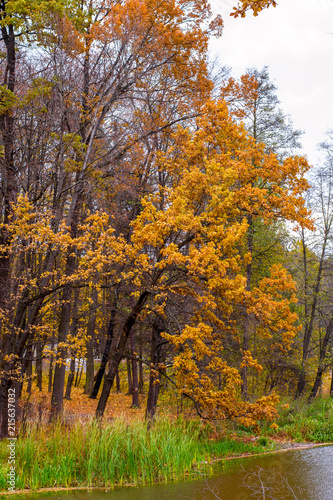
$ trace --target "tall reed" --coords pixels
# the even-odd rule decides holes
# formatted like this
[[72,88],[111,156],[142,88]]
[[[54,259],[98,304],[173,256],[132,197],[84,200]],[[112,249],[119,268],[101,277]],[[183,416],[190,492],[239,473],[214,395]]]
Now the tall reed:
[[[109,487],[126,484],[150,484],[157,481],[162,482],[178,479],[196,471],[198,461],[203,463],[209,459],[209,451],[202,446],[199,425],[190,425],[183,421],[174,422],[160,419],[149,431],[144,423],[139,421],[128,424],[123,420],[117,420],[112,423],[103,424],[93,421],[86,423],[79,421],[68,427],[59,422],[50,426],[42,426],[31,425],[27,429],[26,434],[18,439],[16,447],[17,467],[16,489],[35,489],[49,487],[69,487],[82,486]],[[6,441],[0,443],[0,454],[3,466],[0,472],[0,487],[6,490],[6,476],[8,469],[6,462]]]

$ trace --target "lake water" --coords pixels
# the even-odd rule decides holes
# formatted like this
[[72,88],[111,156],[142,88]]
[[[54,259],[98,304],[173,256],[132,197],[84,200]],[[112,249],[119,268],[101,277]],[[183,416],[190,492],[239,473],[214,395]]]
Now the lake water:
[[26,497],[30,500],[36,499],[47,500],[180,500],[184,499],[197,500],[257,500],[261,499],[292,500],[333,500],[333,446],[326,446],[309,449],[289,451],[265,456],[242,459],[227,460],[214,466],[213,474],[207,478],[153,486],[149,487],[125,488],[116,489],[109,492],[101,491],[46,494]]

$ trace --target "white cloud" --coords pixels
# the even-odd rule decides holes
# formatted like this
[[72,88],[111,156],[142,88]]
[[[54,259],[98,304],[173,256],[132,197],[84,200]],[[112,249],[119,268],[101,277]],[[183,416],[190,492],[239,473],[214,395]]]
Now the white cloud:
[[224,33],[220,39],[211,42],[211,51],[218,54],[222,64],[230,66],[235,76],[239,76],[244,73],[247,67],[255,67],[260,69],[265,65],[269,66],[270,75],[278,87],[278,95],[285,111],[291,115],[295,126],[307,132],[303,138],[304,152],[312,163],[316,163],[317,155],[316,146],[323,138],[326,130],[333,127],[333,0],[278,0],[278,6],[261,12],[256,18],[249,13],[245,19],[239,18],[235,19],[228,16],[237,2],[230,0],[212,0],[213,13],[220,13],[224,20]]

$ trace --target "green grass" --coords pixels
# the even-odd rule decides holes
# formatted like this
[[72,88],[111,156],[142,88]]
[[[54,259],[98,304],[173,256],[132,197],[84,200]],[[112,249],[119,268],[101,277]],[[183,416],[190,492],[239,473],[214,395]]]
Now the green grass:
[[259,440],[255,443],[242,442],[238,440],[232,439],[223,439],[223,440],[214,442],[214,440],[206,444],[205,448],[210,455],[219,458],[250,453],[262,453],[270,449],[272,449],[273,443],[269,443],[261,444]]
[[[159,419],[151,429],[147,430],[145,423],[140,421],[128,423],[121,419],[100,425],[96,422],[86,422],[78,421],[70,426],[59,423],[51,425],[38,426],[31,424],[27,429],[26,434],[17,440],[16,449],[16,490],[61,487],[112,487],[127,484],[135,485],[178,480],[188,476],[208,471],[207,466],[213,459],[248,453],[259,453],[273,450],[275,445],[270,438],[282,437],[300,442],[306,441],[317,442],[333,442],[333,399],[317,399],[310,406],[303,401],[292,402],[288,408],[282,406],[277,430],[270,429],[269,424],[263,424],[261,436],[254,441],[249,436],[253,431],[236,425],[229,431],[224,427],[204,424],[198,420],[182,420]],[[7,475],[9,470],[7,440],[3,440],[0,444],[0,490],[8,490]]]
[[[18,440],[16,448],[17,464],[17,476],[16,489],[32,488],[88,486],[112,486],[126,484],[149,484],[155,481],[169,481],[190,474],[197,460],[203,460],[207,458],[205,450],[200,450],[199,429],[188,428],[184,423],[173,424],[168,421],[159,421],[149,432],[143,422],[139,422],[128,425],[123,421],[119,420],[111,424],[100,426],[95,422],[85,424],[78,422],[69,429],[59,423],[49,428],[39,429],[35,426],[30,427],[26,435]],[[7,468],[5,465],[0,474],[0,486],[5,489]],[[6,463],[6,441],[0,446],[2,463]]]
[[[217,442],[207,439],[212,427],[203,425],[200,421],[187,421],[179,419],[176,422],[164,419],[158,420],[150,432],[142,421],[128,424],[121,419],[101,426],[95,422],[85,423],[78,421],[69,428],[59,423],[52,426],[37,427],[33,425],[28,428],[26,435],[18,439],[16,447],[16,490],[28,488],[32,490],[54,487],[110,487],[127,484],[135,485],[176,480],[203,472],[206,465],[213,458],[248,452],[259,452],[265,449],[254,444],[225,439]],[[0,458],[2,466],[0,470],[0,489],[7,490],[6,477],[8,470],[8,458],[7,441],[0,442]]]
[[333,442],[333,398],[316,398],[310,406],[304,399],[290,402],[289,408],[280,409],[280,417],[277,423],[279,427],[276,431],[267,429],[267,435],[284,437],[292,439],[298,442],[308,441],[318,443]]

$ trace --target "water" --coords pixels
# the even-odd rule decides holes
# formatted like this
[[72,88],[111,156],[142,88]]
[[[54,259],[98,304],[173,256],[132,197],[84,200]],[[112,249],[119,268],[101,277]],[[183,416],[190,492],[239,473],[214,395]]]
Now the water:
[[[37,500],[181,500],[185,499],[196,500],[257,500],[262,499],[289,500],[333,500],[333,446],[327,446],[310,449],[290,451],[266,456],[243,459],[228,460],[214,466],[214,474],[205,480],[201,479],[146,487],[114,489],[109,492],[101,491],[48,494],[39,495]],[[29,500],[36,499],[35,496],[28,496]]]

